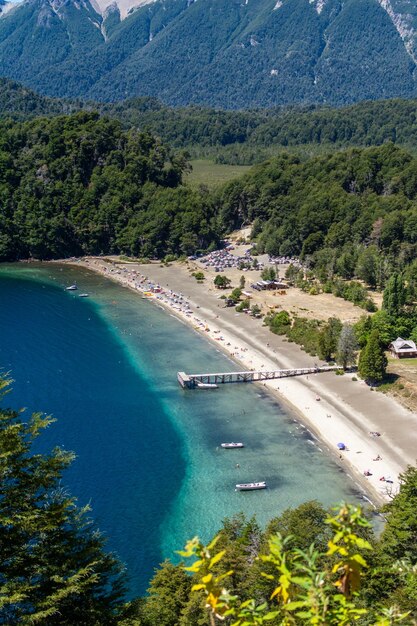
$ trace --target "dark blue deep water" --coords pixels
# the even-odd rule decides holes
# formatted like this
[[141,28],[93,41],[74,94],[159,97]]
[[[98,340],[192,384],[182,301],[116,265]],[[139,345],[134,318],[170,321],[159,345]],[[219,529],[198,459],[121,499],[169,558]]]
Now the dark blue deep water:
[[[337,467],[318,449],[307,432],[271,398],[255,386],[230,385],[216,392],[182,391],[176,381],[176,371],[228,371],[236,367],[196,333],[160,309],[127,290],[85,270],[56,266],[18,266],[0,267],[0,368],[14,378],[13,392],[7,396],[7,405],[51,414],[58,419],[42,436],[38,445],[45,451],[58,444],[76,453],[76,459],[63,481],[82,506],[90,502],[97,524],[108,538],[108,546],[127,564],[131,596],[145,591],[154,567],[182,547],[186,539],[198,534],[206,540],[215,533],[224,518],[242,510],[264,522],[288,507],[316,497],[326,505],[354,497],[353,486]],[[247,494],[233,492],[236,481],[267,479],[270,490]],[[238,452],[240,469],[236,470],[236,451],[226,452],[218,448],[220,441],[245,439],[246,448]],[[77,281],[81,290],[67,293],[64,286]],[[90,299],[79,298],[80,291],[89,291]]]
[[160,525],[175,496],[175,485],[180,485],[186,471],[179,436],[150,386],[132,366],[126,354],[109,329],[90,303],[35,281],[1,278],[0,283],[0,359],[1,367],[12,372],[14,393],[7,401],[52,414],[60,419],[42,436],[40,444],[45,451],[57,444],[76,452],[77,458],[65,479],[82,504],[91,502],[97,522],[112,539],[111,545],[120,546],[123,553],[129,552],[129,560],[133,572],[149,571],[149,564],[156,564],[162,559]]

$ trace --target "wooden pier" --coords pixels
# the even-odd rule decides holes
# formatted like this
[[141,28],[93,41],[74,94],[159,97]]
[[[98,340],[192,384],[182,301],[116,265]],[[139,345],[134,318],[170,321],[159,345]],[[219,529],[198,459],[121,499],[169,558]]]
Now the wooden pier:
[[258,382],[268,380],[312,374],[331,371],[342,370],[342,366],[317,366],[319,367],[274,370],[270,371],[247,371],[223,373],[199,374],[187,374],[184,372],[178,372],[177,377],[179,384],[184,388],[193,389],[197,387],[199,383],[206,384],[218,384],[248,382]]

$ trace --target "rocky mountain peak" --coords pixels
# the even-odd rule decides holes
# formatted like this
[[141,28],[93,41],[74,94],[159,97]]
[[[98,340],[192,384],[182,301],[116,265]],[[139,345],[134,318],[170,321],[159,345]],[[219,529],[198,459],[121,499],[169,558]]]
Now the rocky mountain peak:
[[417,63],[417,3],[413,0],[377,0],[382,8],[386,11],[405,45],[406,50],[415,63]]

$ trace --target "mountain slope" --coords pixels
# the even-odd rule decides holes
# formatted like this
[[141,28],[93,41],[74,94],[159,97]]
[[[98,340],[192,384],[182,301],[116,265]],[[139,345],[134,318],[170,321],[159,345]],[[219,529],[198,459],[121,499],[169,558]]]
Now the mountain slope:
[[297,103],[319,103],[342,104],[360,100],[417,95],[417,8],[414,0],[154,0],[137,0],[141,5],[126,14],[126,7],[136,0],[121,0],[121,7],[104,0],[91,4],[89,0],[27,0],[0,19],[0,66],[3,75],[19,80],[49,95],[86,97],[107,101],[145,95],[156,96],[173,105],[196,103],[231,108]]

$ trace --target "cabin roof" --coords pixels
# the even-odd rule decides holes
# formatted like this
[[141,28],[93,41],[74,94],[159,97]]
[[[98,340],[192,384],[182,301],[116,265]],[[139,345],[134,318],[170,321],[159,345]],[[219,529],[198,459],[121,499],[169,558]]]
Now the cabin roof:
[[393,348],[396,352],[405,351],[415,351],[417,350],[415,342],[411,340],[405,340],[400,337],[397,338],[397,339],[390,344],[390,348]]

